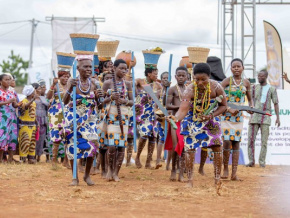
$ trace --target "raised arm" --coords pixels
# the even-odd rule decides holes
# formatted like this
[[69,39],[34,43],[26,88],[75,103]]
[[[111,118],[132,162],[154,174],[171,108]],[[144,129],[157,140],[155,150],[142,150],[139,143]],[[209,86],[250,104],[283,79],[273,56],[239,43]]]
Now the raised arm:
[[68,81],[68,88],[65,94],[64,95],[63,99],[64,105],[68,104],[71,98],[71,97],[73,91],[73,87],[77,85],[78,80],[76,79],[70,78]]
[[58,82],[58,78],[54,78],[53,81],[53,83],[48,92],[46,96],[48,100],[49,99],[50,100],[53,96],[56,91],[56,87],[55,87]]
[[29,102],[24,105],[25,110],[27,110],[32,103],[34,102],[35,98],[36,97],[32,98]]

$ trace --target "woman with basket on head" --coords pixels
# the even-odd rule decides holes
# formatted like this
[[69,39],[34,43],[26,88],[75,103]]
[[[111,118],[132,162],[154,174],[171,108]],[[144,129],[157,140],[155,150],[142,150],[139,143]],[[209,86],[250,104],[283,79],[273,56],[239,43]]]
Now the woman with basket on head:
[[[49,126],[49,130],[50,140],[53,144],[52,151],[52,163],[54,167],[58,162],[59,151],[59,147],[64,144],[64,139],[65,135],[64,128],[65,125],[64,114],[60,101],[63,101],[64,94],[66,93],[68,84],[67,84],[70,77],[71,77],[70,70],[73,64],[76,55],[67,53],[57,52],[58,68],[58,78],[53,78],[53,83],[48,92],[47,97],[51,102],[50,106],[48,110]],[[63,166],[70,168],[68,162],[67,157],[63,154],[64,159]],[[61,99],[59,99],[58,91],[56,85],[59,84],[59,90]]]
[[[232,109],[228,106],[226,112],[222,116],[222,120],[221,124],[223,136],[223,157],[224,171],[221,179],[227,179],[229,174],[228,166],[230,154],[232,150],[232,171],[231,180],[240,180],[237,176],[237,170],[239,158],[240,150],[240,143],[242,135],[243,125],[243,113],[235,109]],[[231,61],[231,66],[232,76],[223,80],[221,84],[225,91],[227,97],[227,101],[239,105],[244,104],[246,95],[249,103],[249,106],[253,106],[251,94],[251,87],[250,82],[246,79],[242,79],[242,74],[244,69],[243,62],[241,59],[236,58]]]
[[[134,135],[133,130],[134,132],[133,117],[133,107],[129,107],[129,113],[128,111],[129,119],[129,125],[127,139],[127,151],[126,162],[126,166],[130,166],[131,164],[131,159],[133,151],[134,144],[133,139]],[[132,61],[132,52],[130,51],[121,51],[116,57],[116,59],[121,59],[125,61],[127,66],[128,71],[124,78],[127,81],[131,83],[131,87],[133,85],[132,82],[132,75],[131,70],[133,66],[134,68],[136,64],[136,62],[137,64],[135,55]]]
[[139,132],[140,136],[138,144],[137,154],[135,162],[137,168],[141,168],[142,166],[140,159],[140,156],[144,147],[145,147],[148,138],[149,141],[148,146],[148,151],[147,158],[145,166],[146,169],[152,169],[151,162],[156,142],[156,138],[158,133],[157,122],[155,112],[155,103],[143,88],[146,85],[150,85],[155,93],[159,100],[161,93],[162,89],[162,85],[157,81],[158,76],[158,72],[157,65],[159,58],[163,51],[157,47],[158,48],[143,51],[145,62],[145,79],[138,78],[136,81],[137,95],[135,104],[136,114],[137,128]]

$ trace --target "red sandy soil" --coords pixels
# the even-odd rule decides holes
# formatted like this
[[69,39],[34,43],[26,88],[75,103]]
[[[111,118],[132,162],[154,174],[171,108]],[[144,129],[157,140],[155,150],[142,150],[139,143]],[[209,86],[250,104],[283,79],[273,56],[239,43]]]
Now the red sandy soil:
[[[123,166],[120,172],[121,182],[107,182],[101,178],[99,174],[92,176],[92,180],[96,183],[92,188],[88,186],[81,180],[79,187],[69,187],[72,178],[71,171],[60,166],[56,169],[51,168],[51,164],[42,162],[32,165],[24,164],[20,165],[10,164],[0,164],[0,217],[129,217],[245,217],[249,218],[256,217],[290,217],[290,166],[273,166],[249,168],[242,166],[238,167],[238,175],[243,181],[236,181],[224,180],[220,196],[216,194],[213,176],[213,166],[209,164],[205,165],[205,177],[197,174],[198,164],[195,165],[194,188],[188,188],[182,183],[169,181],[170,172],[165,170],[164,166],[158,170],[137,169],[133,166],[127,167]],[[83,174],[79,173],[81,179]],[[145,159],[143,155],[143,165]]]

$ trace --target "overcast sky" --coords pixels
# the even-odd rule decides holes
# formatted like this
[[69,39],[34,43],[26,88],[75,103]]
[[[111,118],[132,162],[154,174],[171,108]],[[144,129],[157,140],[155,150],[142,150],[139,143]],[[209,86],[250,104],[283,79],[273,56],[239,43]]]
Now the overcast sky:
[[[51,47],[52,32],[50,23],[44,20],[46,16],[81,17],[102,17],[106,18],[106,22],[102,23],[98,23],[98,34],[103,38],[111,38],[121,40],[117,53],[123,50],[135,50],[137,61],[136,72],[138,77],[143,77],[144,65],[144,60],[141,50],[158,45],[167,51],[161,56],[159,62],[159,72],[168,71],[169,54],[173,53],[173,63],[172,67],[173,71],[177,67],[182,56],[187,55],[187,46],[201,46],[211,48],[210,55],[221,57],[221,46],[217,42],[217,34],[218,0],[81,0],[77,1],[67,0],[12,0],[8,1],[0,0],[0,12],[1,16],[0,23],[7,22],[27,20],[34,18],[44,22],[38,24],[36,30],[34,43],[33,60],[33,66],[50,65],[52,52]],[[284,46],[290,52],[290,29],[287,23],[290,18],[289,11],[290,5],[268,6],[257,5],[257,15],[256,19],[257,31],[257,71],[266,65],[266,59],[263,24],[262,20],[266,20],[274,25],[279,32]],[[4,25],[0,25],[0,61],[7,58],[10,53],[10,50],[14,50],[16,54],[20,54],[24,59],[29,60],[29,51],[31,31],[31,24],[27,22]],[[167,43],[150,42],[119,37],[121,36],[167,42]],[[238,48],[236,57],[240,57],[241,52]],[[237,44],[240,45],[240,37],[237,35]],[[238,22],[240,22],[240,16],[238,12]],[[236,9],[239,13],[240,6]],[[116,36],[109,36],[111,34]]]

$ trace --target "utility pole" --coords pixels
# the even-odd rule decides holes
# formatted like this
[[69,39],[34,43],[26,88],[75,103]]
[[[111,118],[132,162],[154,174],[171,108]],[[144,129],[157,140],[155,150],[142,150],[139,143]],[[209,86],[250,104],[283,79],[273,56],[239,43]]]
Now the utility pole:
[[29,62],[29,68],[33,67],[32,66],[32,63],[33,49],[34,36],[35,30],[37,26],[38,22],[35,22],[37,21],[33,18],[31,21],[32,25],[31,34],[30,49]]

